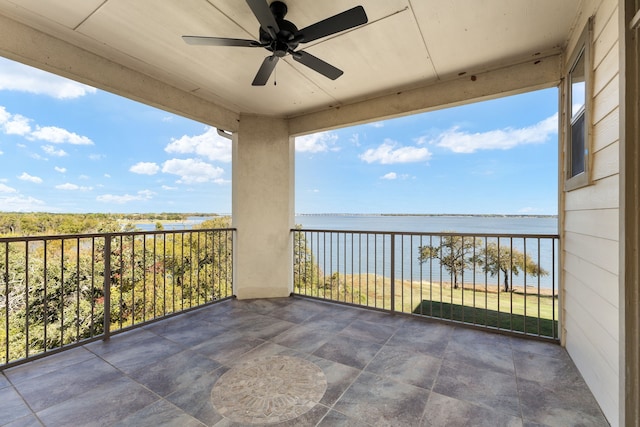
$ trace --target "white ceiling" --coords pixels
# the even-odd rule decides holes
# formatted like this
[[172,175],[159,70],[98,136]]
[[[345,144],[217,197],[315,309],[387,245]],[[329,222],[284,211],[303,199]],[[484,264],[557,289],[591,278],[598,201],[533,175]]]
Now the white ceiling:
[[345,71],[343,75],[333,82],[287,57],[276,66],[277,85],[273,84],[273,76],[265,87],[254,87],[250,85],[262,61],[270,53],[261,48],[195,46],[184,44],[181,35],[194,35],[257,39],[259,24],[244,0],[0,0],[0,14],[44,32],[236,112],[291,117],[428,85],[455,77],[462,73],[474,73],[531,60],[561,50],[567,42],[576,20],[581,0],[343,0],[339,1],[289,0],[287,19],[301,28],[360,4],[365,8],[369,24],[299,47]]

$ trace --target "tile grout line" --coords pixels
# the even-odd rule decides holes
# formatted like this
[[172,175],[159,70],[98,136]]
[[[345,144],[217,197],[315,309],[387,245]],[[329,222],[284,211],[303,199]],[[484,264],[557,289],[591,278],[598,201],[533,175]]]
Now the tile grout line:
[[515,353],[513,347],[512,342],[510,342],[511,353],[514,372],[514,379],[516,383],[516,388],[518,399],[518,403],[520,418],[524,424],[525,420],[521,395],[521,388],[516,365],[515,360]]
[[[329,408],[329,410],[321,420],[315,425],[319,425],[322,420],[328,415],[330,411],[334,411],[343,415],[349,419],[353,419],[353,418],[335,409],[334,409],[336,404],[351,388],[356,381],[360,378],[367,368],[371,363],[380,353],[397,332],[402,328],[399,327],[388,337],[375,354],[365,365],[362,369],[358,369],[359,373],[348,386],[343,391],[340,395],[332,404]],[[398,383],[405,384],[398,381],[393,380],[374,373],[368,372],[367,373],[381,377],[392,381]],[[352,325],[356,321],[358,316],[356,316],[343,330]],[[370,424],[359,418],[355,420],[368,425]],[[428,397],[426,402],[425,400],[425,409],[428,399]],[[414,387],[421,388],[421,387],[414,386]],[[338,361],[333,363],[339,363]]]
[[433,381],[429,390],[429,394],[425,403],[425,407],[420,421],[423,422],[425,417],[427,414],[427,407],[430,400],[434,392],[434,388],[438,380],[442,367],[444,360],[444,356],[450,344],[451,340],[451,335],[455,330],[458,326],[454,326],[454,328],[449,332],[447,340],[447,344],[443,352],[442,357],[439,357],[440,361],[437,371],[434,377]]
[[[44,426],[44,424],[25,397],[20,392],[13,382],[5,374],[5,377],[9,383],[9,387],[13,389],[13,390],[20,398],[31,413],[40,424]],[[10,421],[13,422],[25,417],[21,417],[16,420]],[[4,376],[4,371],[3,374]]]

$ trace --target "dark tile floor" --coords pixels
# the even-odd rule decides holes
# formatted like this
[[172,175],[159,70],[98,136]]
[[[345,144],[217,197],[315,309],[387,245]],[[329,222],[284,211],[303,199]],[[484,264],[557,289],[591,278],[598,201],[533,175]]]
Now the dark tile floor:
[[0,376],[0,426],[73,426],[96,425],[141,426],[239,426],[217,412],[211,400],[212,389],[218,378],[238,364],[260,357],[279,355],[304,358],[323,370],[327,384],[326,391],[315,407],[299,417],[277,425],[298,426],[607,426],[606,421],[592,395],[564,349],[556,345],[506,336],[428,321],[297,298],[244,301],[230,300],[115,336],[108,342],[99,341],[6,370]]

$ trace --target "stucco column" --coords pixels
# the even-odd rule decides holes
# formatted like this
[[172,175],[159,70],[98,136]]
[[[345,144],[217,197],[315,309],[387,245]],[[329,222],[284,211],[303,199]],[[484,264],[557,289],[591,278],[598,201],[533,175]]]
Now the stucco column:
[[247,115],[240,115],[239,129],[233,140],[233,166],[232,195],[233,225],[237,230],[235,242],[234,291],[238,299],[281,297],[289,296],[293,288],[292,265],[292,240],[290,231],[294,224],[294,139],[289,137],[287,120]]

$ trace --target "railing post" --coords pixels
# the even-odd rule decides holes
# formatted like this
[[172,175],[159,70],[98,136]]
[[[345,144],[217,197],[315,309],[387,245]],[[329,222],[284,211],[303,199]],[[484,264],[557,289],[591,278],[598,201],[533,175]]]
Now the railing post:
[[[5,312],[4,333],[7,338],[9,336],[10,318],[10,306],[9,299],[10,295],[9,288],[9,281],[10,277],[9,270],[9,242],[4,242],[4,253],[5,257],[4,261],[5,265],[3,274],[4,284],[4,294]],[[5,342],[4,355],[5,353],[4,362],[5,364],[9,362],[10,356],[10,340],[5,338]],[[46,278],[46,272],[45,275]],[[46,333],[46,327],[45,330]]]
[[395,239],[396,235],[392,233],[391,235],[391,249],[390,247],[391,252],[390,256],[391,266],[390,276],[391,284],[391,305],[390,309],[393,314],[395,311]]
[[104,280],[103,291],[104,299],[103,303],[104,311],[104,324],[103,339],[107,341],[110,337],[110,325],[111,321],[110,312],[110,288],[111,280],[110,282],[111,272],[111,241],[112,237],[111,234],[105,234],[105,241],[103,257],[104,261]]

